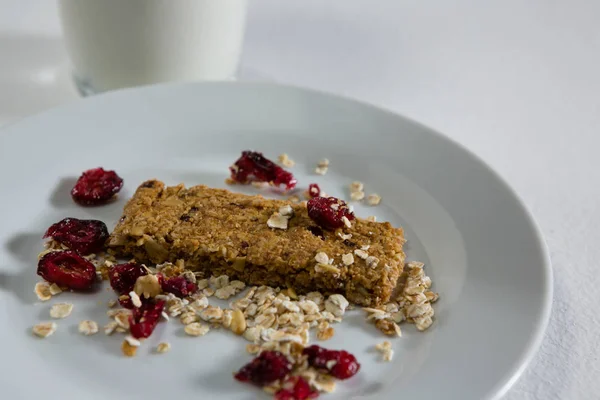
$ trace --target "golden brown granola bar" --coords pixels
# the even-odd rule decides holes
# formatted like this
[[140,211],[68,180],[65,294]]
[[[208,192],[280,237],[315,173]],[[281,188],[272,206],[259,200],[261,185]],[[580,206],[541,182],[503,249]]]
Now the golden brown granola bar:
[[[335,232],[322,230],[308,217],[306,205],[234,193],[227,190],[210,188],[202,185],[186,188],[182,185],[167,188],[161,181],[151,180],[142,184],[125,206],[123,215],[110,237],[109,246],[122,256],[135,257],[139,262],[152,263],[174,262],[183,258],[186,268],[205,272],[207,276],[225,274],[251,285],[266,285],[284,288],[292,288],[298,293],[319,291],[325,294],[341,293],[351,302],[366,306],[379,305],[388,302],[403,267],[405,256],[402,249],[404,241],[402,229],[391,226],[388,222],[378,223],[356,218],[350,228],[339,229]],[[281,207],[291,205],[293,212],[286,229],[270,228],[267,222]]]

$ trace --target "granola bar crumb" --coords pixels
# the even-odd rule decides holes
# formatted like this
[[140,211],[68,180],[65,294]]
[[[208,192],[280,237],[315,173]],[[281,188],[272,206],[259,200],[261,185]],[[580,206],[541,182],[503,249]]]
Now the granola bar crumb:
[[52,283],[49,287],[50,294],[53,296],[62,293],[62,289],[56,283]]
[[362,182],[358,181],[355,181],[351,183],[349,187],[351,193],[356,192],[362,192],[364,189],[364,185]]
[[90,336],[96,334],[98,331],[98,326],[96,322],[91,320],[84,320],[79,323],[78,327],[78,331],[82,334],[86,336]]
[[62,319],[68,317],[71,313],[73,309],[73,304],[67,303],[59,303],[52,305],[52,306],[50,310],[50,316],[53,318],[58,319]]
[[198,322],[194,322],[184,327],[184,331],[187,335],[192,336],[203,336],[207,333],[209,332],[210,328],[206,325],[202,324]]
[[289,157],[287,153],[283,153],[278,156],[278,161],[281,165],[285,167],[290,168],[295,166],[295,161],[290,158]]
[[165,353],[169,351],[171,347],[170,343],[166,342],[162,342],[158,344],[156,348],[156,353],[163,354],[161,353]]
[[51,299],[52,295],[50,289],[50,285],[47,281],[43,281],[41,282],[37,282],[34,289],[34,292],[40,301],[47,301]]
[[317,166],[315,169],[315,173],[319,175],[325,175],[327,173],[328,169],[328,167]]
[[134,346],[130,344],[128,340],[124,340],[122,343],[121,349],[123,354],[128,357],[132,357],[135,356],[136,352],[137,352],[138,346]]
[[389,362],[392,361],[394,353],[391,343],[389,341],[385,341],[381,343],[380,343],[375,346],[375,349],[381,353],[383,361]]
[[257,344],[251,343],[250,343],[246,345],[246,351],[250,354],[254,355],[259,353],[261,349],[261,346]]
[[380,204],[381,200],[381,196],[375,193],[367,196],[367,203],[372,206],[375,206]]
[[56,331],[57,327],[56,323],[52,322],[45,322],[38,324],[33,327],[32,332],[37,336],[41,338],[45,338],[51,335]]
[[357,192],[352,192],[350,196],[352,201],[359,201],[364,199],[365,195],[365,193],[361,191]]
[[103,328],[105,334],[108,335],[112,335],[118,326],[118,324],[114,321],[110,321],[110,322],[106,324]]

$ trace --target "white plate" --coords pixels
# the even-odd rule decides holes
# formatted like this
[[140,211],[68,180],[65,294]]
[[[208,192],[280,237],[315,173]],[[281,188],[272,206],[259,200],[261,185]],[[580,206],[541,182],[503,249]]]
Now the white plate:
[[[222,83],[158,86],[93,97],[28,119],[0,131],[0,186],[2,190],[0,233],[0,330],[3,398],[79,398],[92,399],[205,398],[248,399],[262,396],[258,390],[232,380],[231,373],[251,358],[244,351],[245,341],[219,330],[198,339],[183,336],[179,323],[162,324],[133,360],[120,356],[120,337],[83,337],[76,332],[79,320],[90,318],[104,324],[106,307],[97,303],[115,296],[107,290],[95,295],[63,294],[47,303],[39,303],[34,294],[36,256],[42,247],[41,235],[50,224],[67,216],[102,219],[111,227],[116,221],[126,200],[141,181],[155,176],[169,183],[206,184],[224,188],[227,168],[243,149],[259,149],[272,158],[285,151],[299,163],[294,169],[302,188],[315,181],[330,194],[347,197],[345,189],[352,180],[365,181],[367,193],[378,192],[384,200],[379,207],[355,206],[358,216],[373,215],[406,228],[408,259],[423,260],[440,296],[434,325],[424,334],[405,324],[403,338],[392,339],[396,354],[392,363],[382,363],[372,347],[385,338],[365,321],[361,311],[352,312],[336,330],[336,336],[324,345],[351,350],[363,365],[359,375],[338,385],[337,392],[322,398],[433,399],[487,399],[500,397],[520,374],[540,342],[551,307],[551,268],[545,245],[532,218],[512,190],[483,162],[445,137],[398,115],[358,102],[302,89],[254,83]],[[99,208],[79,208],[70,199],[69,190],[80,171],[97,166],[114,169],[126,180],[118,202]],[[31,326],[48,317],[49,304],[64,301],[76,303],[73,315],[58,322],[58,332],[43,341],[31,336]],[[329,173],[323,177],[312,174],[315,163],[324,156],[331,160]],[[150,349],[164,339],[172,343],[171,353],[154,355]]]

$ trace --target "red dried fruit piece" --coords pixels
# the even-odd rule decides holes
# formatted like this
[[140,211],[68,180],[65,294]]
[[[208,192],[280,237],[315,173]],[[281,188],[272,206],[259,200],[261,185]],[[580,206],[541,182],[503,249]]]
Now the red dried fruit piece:
[[292,190],[296,185],[297,181],[291,173],[285,170],[271,161],[264,157],[262,153],[251,151],[243,151],[241,157],[230,167],[231,175],[231,179],[242,184],[246,184],[252,181],[267,182],[275,186],[285,185],[286,190]]
[[258,356],[239,370],[234,376],[237,380],[244,382],[250,382],[261,387],[269,384],[278,379],[282,379],[288,375],[291,370],[292,365],[285,355],[277,351],[264,351]]
[[136,263],[127,263],[125,264],[119,264],[112,267],[109,272],[109,278],[111,287],[120,295],[127,294],[133,290],[136,280],[141,276],[147,275],[148,272],[144,266]]
[[56,251],[45,254],[38,262],[37,274],[49,282],[75,290],[87,290],[91,288],[96,280],[96,269],[92,263],[73,251],[68,250],[66,251]]
[[300,400],[313,399],[319,397],[319,392],[315,390],[311,389],[310,385],[304,378],[300,377],[293,377],[287,380],[283,385],[284,388],[278,391],[275,395],[275,400]]
[[83,255],[101,251],[104,249],[104,245],[109,235],[106,225],[102,221],[96,220],[82,220],[75,218],[66,218],[50,226],[43,237],[44,238],[52,237],[56,241]]
[[101,168],[96,168],[85,171],[78,180],[71,191],[71,194],[74,201],[82,205],[99,205],[108,202],[115,194],[119,192],[123,185],[123,180],[113,171],[108,171]]
[[355,217],[345,202],[334,197],[316,197],[309,200],[307,204],[307,209],[309,217],[316,223],[323,228],[329,230],[334,230],[344,226],[343,216],[352,221]]
[[343,350],[328,350],[317,345],[314,345],[304,348],[303,353],[308,356],[308,363],[313,367],[326,370],[333,376],[342,380],[347,379],[355,375],[360,370],[360,365],[353,355]]
[[121,306],[122,307],[128,309],[133,309],[134,307],[133,303],[130,296],[128,295],[121,295],[123,296],[119,296],[118,301]]
[[178,276],[167,279],[161,279],[161,287],[164,292],[171,293],[180,298],[186,297],[196,292],[198,289],[196,284],[188,281],[182,276]]
[[166,302],[164,300],[153,302],[146,300],[142,300],[142,306],[138,308],[133,308],[133,312],[129,319],[130,327],[130,332],[133,337],[137,339],[149,337],[151,335],[159,321]]
[[310,185],[309,183],[308,194],[311,198],[319,197],[321,194],[321,190],[317,183],[311,183]]

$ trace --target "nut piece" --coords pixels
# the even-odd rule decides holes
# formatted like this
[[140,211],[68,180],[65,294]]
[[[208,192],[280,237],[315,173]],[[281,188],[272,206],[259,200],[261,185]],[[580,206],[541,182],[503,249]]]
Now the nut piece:
[[291,218],[293,215],[293,210],[291,206],[290,205],[287,205],[280,207],[278,211],[282,216],[289,217]]
[[341,218],[344,224],[347,228],[351,228],[352,226],[352,225],[350,221],[346,216],[342,216],[342,218]]
[[354,258],[352,254],[353,253],[347,253],[342,256],[342,261],[345,266],[348,266],[353,264],[354,262]]
[[328,264],[329,262],[329,258],[327,254],[323,252],[318,252],[315,256],[315,258],[314,258],[317,263],[324,264]]
[[202,324],[198,322],[194,322],[184,327],[184,330],[187,335],[194,336],[202,336],[209,332],[210,328],[206,325]]
[[243,337],[247,340],[251,342],[255,342],[259,341],[263,328],[259,326],[254,326],[256,327],[251,327],[247,328],[243,335]]
[[295,161],[290,158],[289,158],[288,154],[284,153],[283,153],[278,156],[278,162],[285,167],[286,167],[290,168],[295,166]]
[[131,299],[132,303],[134,306],[134,307],[138,308],[142,306],[142,303],[140,298],[136,292],[135,291],[131,291],[129,294],[129,296]]
[[51,317],[56,319],[60,319],[68,317],[71,313],[73,309],[73,304],[67,303],[57,303],[52,306],[50,310],[50,315]]
[[171,346],[168,342],[160,342],[156,348],[156,352],[160,354],[168,352],[170,350]]
[[367,252],[365,251],[360,249],[356,249],[355,251],[354,249],[354,254],[358,257],[364,260],[365,260],[369,257]]
[[314,269],[316,273],[324,273],[339,274],[341,271],[336,267],[332,265],[328,264],[317,264]]
[[288,227],[288,222],[290,218],[290,216],[288,215],[284,215],[279,212],[274,212],[269,218],[267,221],[267,226],[271,228],[278,229],[286,230]]
[[129,335],[125,337],[125,341],[126,341],[132,346],[137,347],[141,346],[141,342],[137,339],[132,336]]
[[139,296],[143,296],[146,298],[152,298],[161,293],[162,289],[157,276],[152,274],[149,274],[138,277],[135,283],[134,292]]
[[52,322],[46,322],[35,325],[32,330],[35,335],[41,338],[45,338],[51,335],[56,331],[57,327],[56,323]]
[[242,335],[245,331],[247,326],[246,321],[244,315],[242,311],[238,309],[234,309],[232,313],[232,318],[230,328],[231,331],[237,335]]
[[47,281],[43,281],[41,282],[37,282],[35,286],[34,291],[40,301],[47,301],[51,299],[52,295],[51,291],[50,290],[50,285]]
[[85,320],[80,322],[78,328],[79,332],[83,334],[84,335],[88,336],[96,334],[98,331],[98,326],[96,322],[91,320]]

